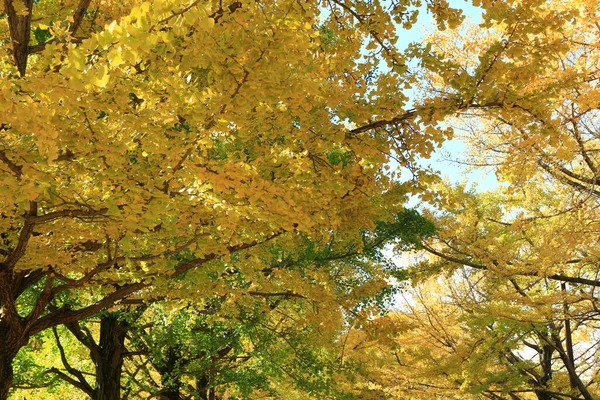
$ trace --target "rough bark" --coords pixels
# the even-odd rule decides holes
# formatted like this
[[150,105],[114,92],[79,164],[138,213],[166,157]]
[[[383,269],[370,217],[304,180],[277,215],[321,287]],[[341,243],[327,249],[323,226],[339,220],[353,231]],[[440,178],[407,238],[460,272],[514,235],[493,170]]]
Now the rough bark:
[[12,361],[16,356],[20,348],[27,344],[27,337],[25,334],[22,322],[22,318],[18,315],[13,297],[11,288],[12,280],[12,275],[9,270],[0,265],[0,368],[0,400],[6,400],[13,381],[13,374]]
[[[540,352],[539,357],[543,375],[542,375],[539,383],[542,387],[546,387],[552,378],[552,356],[554,352],[554,347],[548,344],[540,347]],[[544,390],[536,390],[535,393],[538,400],[553,400],[553,395]]]
[[538,400],[552,400],[553,398],[552,394],[549,393],[544,390],[535,390],[535,392],[534,392]]
[[120,380],[121,376],[125,350],[125,337],[129,327],[126,321],[120,320],[117,313],[108,313],[102,316],[101,321],[99,346],[96,359],[94,361],[96,365],[96,400],[111,400],[120,399]]
[[209,382],[210,384],[208,377],[205,375],[200,376],[196,381],[196,389],[199,394],[201,400],[208,400],[209,398]]
[[[27,60],[29,53],[29,45],[31,30],[31,13],[34,1],[32,0],[4,0],[4,8],[7,16],[13,52],[14,61],[21,76],[25,76],[27,65]],[[24,13],[19,13],[15,7],[24,9]]]
[[[8,349],[4,346],[0,346],[0,400],[4,400],[8,399],[9,391],[12,385],[13,375],[12,362],[18,351],[18,349],[15,353],[14,349]],[[0,336],[4,333],[0,331]]]
[[181,392],[181,377],[179,370],[178,362],[181,358],[176,350],[172,347],[170,347],[166,356],[166,362],[157,369],[161,375],[161,381],[163,388],[160,392],[164,400],[180,400]]

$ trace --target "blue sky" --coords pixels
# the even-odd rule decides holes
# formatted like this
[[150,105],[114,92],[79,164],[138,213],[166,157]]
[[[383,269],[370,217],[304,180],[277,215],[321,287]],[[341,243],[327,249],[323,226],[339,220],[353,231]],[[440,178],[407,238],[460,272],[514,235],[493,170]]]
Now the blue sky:
[[[398,45],[400,48],[404,48],[411,42],[417,42],[422,40],[424,34],[427,30],[431,30],[434,25],[431,16],[427,13],[425,3],[419,9],[419,20],[411,29],[402,33],[398,41]],[[458,0],[449,0],[450,7],[461,9],[466,17],[477,22],[481,21],[482,9],[478,7],[473,6],[470,1]]]
[[[470,187],[474,187],[479,191],[491,190],[498,186],[498,182],[491,171],[482,169],[467,171],[466,167],[455,162],[449,161],[449,159],[464,159],[462,153],[466,152],[466,147],[464,143],[458,139],[454,139],[444,143],[441,149],[438,149],[430,160],[422,160],[423,164],[429,164],[433,169],[441,172],[442,177],[445,177],[449,181],[457,183],[462,182],[466,182]],[[419,20],[411,30],[402,32],[398,45],[400,49],[406,48],[410,42],[419,42],[423,40],[424,35],[432,31],[434,26],[432,18],[426,11],[426,6],[421,6],[419,13]],[[477,23],[481,22],[482,16],[482,11],[480,8],[473,6],[470,2],[461,0],[449,0],[451,6],[462,10],[465,17]]]

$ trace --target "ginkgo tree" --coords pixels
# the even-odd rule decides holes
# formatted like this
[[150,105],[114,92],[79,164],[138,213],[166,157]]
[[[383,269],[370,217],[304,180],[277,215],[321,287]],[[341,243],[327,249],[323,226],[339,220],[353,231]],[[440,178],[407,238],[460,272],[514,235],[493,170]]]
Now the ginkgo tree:
[[[344,375],[350,370],[339,361],[339,336],[348,318],[357,321],[385,309],[396,290],[389,278],[404,279],[404,274],[384,251],[388,246],[395,245],[407,250],[415,247],[418,238],[433,234],[433,225],[412,209],[395,216],[395,223],[376,223],[376,230],[362,230],[360,247],[339,237],[323,246],[306,238],[299,240],[295,247],[281,247],[276,238],[271,243],[270,252],[251,262],[263,269],[241,271],[248,257],[257,257],[248,251],[234,255],[225,269],[224,263],[212,262],[200,271],[188,271],[177,292],[198,291],[197,281],[204,281],[210,288],[201,299],[173,298],[175,291],[171,290],[168,299],[150,303],[151,298],[127,298],[127,305],[101,312],[85,321],[66,323],[64,328],[33,336],[31,345],[23,349],[15,361],[20,370],[15,379],[19,388],[45,388],[36,392],[18,391],[15,397],[44,396],[59,389],[59,380],[70,384],[88,398],[97,400],[134,396],[143,397],[158,395],[175,399],[186,393],[204,397],[227,398],[241,395],[259,398],[267,392],[277,397],[282,386],[316,398],[334,397],[334,393],[343,393],[333,377]],[[32,360],[37,348],[54,349],[38,363]],[[260,287],[254,282],[261,274],[269,277]],[[295,283],[294,290],[281,290]]]
[[[266,243],[276,239],[284,244],[302,234],[322,243],[335,240],[333,233],[359,239],[361,229],[373,227],[375,221],[390,221],[401,208],[410,186],[397,183],[397,172],[384,169],[392,158],[411,168],[417,155],[427,156],[448,133],[432,129],[443,116],[431,104],[407,111],[403,91],[414,79],[407,72],[404,55],[395,48],[397,23],[409,28],[414,22],[416,1],[399,2],[387,10],[381,2],[326,1],[326,12],[319,3],[231,1],[207,2],[171,0],[114,2],[6,0],[0,27],[2,46],[0,57],[0,238],[0,399],[7,398],[13,377],[12,360],[34,333],[87,318],[130,297],[181,296],[200,298],[223,291],[199,279],[196,291],[179,292],[174,279],[217,260],[227,263],[232,254],[245,250],[266,251]],[[440,25],[456,25],[460,14],[434,2],[429,6]],[[313,289],[292,274],[281,282],[300,291]],[[257,267],[250,258],[242,268],[251,271]],[[381,61],[387,65],[386,72],[373,73]],[[258,276],[253,284],[271,289],[265,276],[265,286]],[[428,174],[413,170],[422,185]]]
[[[463,315],[455,325],[462,328],[454,340],[463,345],[468,344],[469,352],[460,354],[454,364],[461,365],[458,381],[462,392],[492,394],[491,398],[536,398],[542,400],[566,397],[592,399],[598,394],[598,328],[597,281],[586,277],[593,274],[596,266],[590,258],[581,259],[582,253],[597,254],[597,242],[593,235],[595,229],[589,214],[595,211],[580,208],[577,213],[553,213],[551,208],[562,210],[565,202],[570,202],[569,189],[548,194],[543,182],[531,180],[519,195],[469,193],[460,188],[448,191],[446,212],[436,219],[439,230],[437,237],[423,243],[425,249],[436,257],[416,265],[413,276],[443,274],[454,276],[437,295],[448,302]],[[539,215],[539,204],[544,204],[545,215]]]
[[594,219],[596,209],[588,203],[579,206],[576,212],[565,212],[565,205],[572,201],[570,186],[558,187],[548,180],[531,179],[516,194],[501,188],[495,192],[477,193],[460,186],[437,186],[441,209],[429,212],[437,227],[436,233],[421,243],[426,252],[417,256],[408,271],[415,287],[406,289],[392,312],[348,331],[346,336],[347,362],[368,360],[369,367],[360,372],[352,388],[365,398],[418,399],[432,398],[517,400],[594,399],[600,392],[598,381],[600,358],[598,291],[597,264],[593,257],[598,253],[597,228]]
[[598,138],[598,64],[599,54],[596,44],[599,34],[597,20],[597,2],[591,1],[544,2],[532,1],[482,2],[484,22],[480,26],[466,25],[460,29],[433,33],[427,46],[421,49],[429,57],[423,57],[428,66],[427,78],[422,87],[425,98],[443,98],[455,104],[472,157],[469,161],[477,166],[491,167],[500,179],[511,184],[516,189],[531,178],[541,174],[555,181],[558,186],[566,185],[579,194],[581,201],[595,201],[598,170],[597,150]]
[[[459,31],[435,32],[422,48],[427,80],[422,86],[424,99],[441,105],[454,103],[456,119],[446,121],[459,128],[471,151],[470,165],[489,168],[504,183],[496,194],[476,194],[441,186],[433,196],[440,211],[432,215],[439,230],[438,236],[422,244],[438,260],[421,264],[422,271],[430,274],[467,272],[462,281],[466,286],[465,295],[443,292],[439,298],[460,298],[456,305],[464,314],[459,338],[465,343],[481,341],[469,356],[460,361],[464,369],[451,384],[460,384],[458,397],[474,393],[494,398],[577,398],[592,399],[598,396],[597,378],[598,334],[597,318],[598,258],[597,238],[598,226],[598,103],[597,99],[598,49],[598,3],[593,1],[561,2],[522,1],[480,2],[485,12],[481,26],[462,27]],[[486,357],[498,360],[495,372],[486,361]],[[487,356],[478,358],[476,354],[485,348]]]

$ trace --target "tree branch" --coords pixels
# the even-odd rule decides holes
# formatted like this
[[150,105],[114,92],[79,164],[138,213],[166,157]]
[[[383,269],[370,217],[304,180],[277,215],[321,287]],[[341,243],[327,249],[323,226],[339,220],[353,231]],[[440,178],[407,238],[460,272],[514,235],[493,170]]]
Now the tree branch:
[[357,135],[365,132],[384,127],[390,125],[399,123],[414,119],[418,115],[417,110],[413,109],[405,112],[404,114],[400,115],[389,120],[382,120],[370,123],[348,131],[346,134],[346,138],[352,138]]
[[[152,284],[141,282],[136,282],[120,287],[97,302],[91,305],[77,310],[73,310],[68,307],[63,307],[42,317],[30,325],[28,334],[32,335],[54,326],[71,323],[89,317],[106,308],[114,305],[121,300],[140,290],[148,287]],[[205,256],[205,257],[181,263],[176,266],[174,272],[166,278],[172,278],[194,268],[204,264],[223,255],[221,254],[213,253]],[[258,241],[258,240],[233,246],[227,246],[227,253],[231,253],[247,249],[269,241],[281,235],[285,231],[280,231],[267,236],[264,240]],[[70,288],[74,285],[62,285]],[[60,291],[60,287],[54,289]]]
[[35,224],[31,219],[37,217],[37,202],[33,201],[29,201],[29,211],[26,213],[25,220],[23,224],[16,247],[11,251],[2,265],[3,268],[12,269],[24,254],[29,240],[33,231]]
[[52,212],[43,215],[31,217],[31,221],[35,224],[41,224],[53,221],[54,220],[62,218],[90,218],[105,215],[109,208],[103,208],[98,210],[64,210]]
[[41,269],[35,269],[37,270],[21,271],[15,271],[13,276],[14,276],[13,284],[14,292],[14,297],[17,298],[27,289],[33,285],[38,282],[45,276],[50,273],[50,271]]
[[[82,22],[86,12],[89,7],[91,0],[80,0],[72,15],[73,22],[69,26],[68,31],[72,37],[76,34]],[[28,49],[29,54],[33,54],[38,53],[44,51],[47,45],[56,41],[57,40],[53,39],[44,43],[40,43],[33,46],[29,46]],[[79,38],[74,38],[70,41],[75,42],[79,42],[83,39]]]
[[89,394],[87,388],[82,384],[68,375],[59,370],[55,367],[52,368],[45,372],[47,373],[51,373],[57,375],[58,378],[67,382],[73,386],[81,390],[87,394],[92,398],[93,394]]
[[[190,261],[181,263],[176,266],[174,272],[171,277],[181,274],[189,270],[221,256],[221,254],[212,253],[200,258]],[[267,236],[264,240],[256,240],[249,243],[244,243],[237,245],[233,246],[229,246],[225,249],[227,250],[226,254],[235,252],[251,248],[260,244],[265,243],[285,233],[286,232],[282,230]]]
[[46,274],[46,280],[44,284],[44,287],[40,295],[39,295],[33,308],[29,314],[25,319],[25,324],[26,328],[32,321],[36,321],[43,312],[48,304],[52,299],[52,286],[54,282],[54,277],[52,273]]
[[294,291],[276,292],[266,292],[254,291],[250,291],[247,293],[253,296],[257,296],[266,298],[271,297],[277,297],[294,298],[292,297],[306,299],[306,297],[302,295],[292,292]]
[[[560,274],[555,274],[546,276],[538,274],[537,272],[519,272],[514,274],[516,275],[534,277],[538,277],[540,278],[545,277],[552,280],[563,282],[573,283],[587,285],[596,287],[600,287],[600,280],[595,280],[578,277],[572,277]],[[428,245],[422,242],[421,245],[426,251],[448,261],[458,264],[471,267],[475,269],[488,271],[488,267],[466,259],[461,259],[450,256],[434,249]]]
[[84,319],[93,315],[108,307],[115,305],[120,300],[148,286],[148,284],[139,282],[124,286],[107,295],[96,303],[77,310],[73,310],[69,307],[63,307],[42,317],[30,325],[28,334],[32,335],[57,325],[70,323]]
[[[31,29],[31,19],[34,0],[4,0],[4,9],[6,13],[9,27],[10,39],[12,46],[14,60],[21,77],[25,76],[27,65],[27,61],[29,53],[29,45]],[[18,4],[19,8],[25,8],[24,13],[18,15],[14,4]]]
[[[427,114],[427,112],[432,113],[437,109],[441,109],[445,108],[438,104],[435,106],[428,106],[417,109],[409,110],[389,120],[382,120],[369,123],[348,131],[345,138],[349,139],[361,133],[362,133],[387,126],[413,120],[419,115]],[[480,104],[466,104],[458,103],[450,99],[444,99],[450,104],[446,104],[446,109],[456,111],[472,109],[481,109],[500,108],[504,107],[503,103],[496,101],[492,101]]]
[[22,175],[22,166],[20,166],[16,164],[6,156],[6,154],[4,151],[0,150],[0,161],[1,161],[8,166],[8,167],[14,174],[17,179],[20,179]]
[[54,335],[57,347],[59,351],[61,360],[66,370],[71,374],[77,378],[77,381],[69,377],[65,374],[61,372],[55,368],[51,369],[51,371],[58,374],[61,378],[65,377],[69,378],[69,382],[83,391],[89,396],[93,398],[94,396],[94,391],[80,371],[72,367],[69,363],[67,359],[56,328],[54,326],[52,330]]
[[554,331],[552,334],[552,341],[547,342],[553,346],[554,346],[567,370],[569,376],[570,382],[574,384],[584,398],[586,400],[593,400],[593,398],[581,380],[579,376],[576,371],[575,366],[569,358],[562,345],[561,340]]
[[81,343],[87,347],[90,351],[91,357],[94,362],[99,359],[100,354],[98,346],[89,332],[84,333],[81,327],[78,322],[73,322],[64,325],[77,339]]
[[92,0],[80,0],[79,3],[73,13],[73,21],[69,27],[69,31],[71,35],[75,35],[81,24],[84,16]]

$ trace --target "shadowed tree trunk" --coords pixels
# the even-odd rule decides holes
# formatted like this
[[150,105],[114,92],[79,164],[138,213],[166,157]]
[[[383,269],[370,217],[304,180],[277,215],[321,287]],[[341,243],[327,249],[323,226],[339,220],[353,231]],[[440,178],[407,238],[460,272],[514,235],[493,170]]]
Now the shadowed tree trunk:
[[[9,270],[4,269],[0,274],[0,400],[6,400],[13,381],[13,372],[12,363],[20,348],[27,344],[28,339],[24,332],[22,319],[17,312],[14,299],[11,288],[12,280],[12,275]],[[0,264],[0,270],[2,270],[4,265]]]
[[199,394],[201,400],[208,400],[208,394],[209,380],[207,376],[206,375],[202,375],[201,377],[197,379],[196,383],[196,387]]
[[180,400],[181,390],[181,374],[180,374],[178,362],[181,358],[178,351],[173,347],[169,347],[166,357],[166,362],[159,367],[156,368],[161,375],[161,382],[163,386],[161,393],[162,397],[166,400]]
[[120,320],[117,313],[107,313],[101,317],[100,337],[97,356],[94,360],[96,367],[96,400],[116,400],[120,399],[120,380],[121,376],[125,350],[125,337],[129,327],[126,321]]
[[[18,351],[5,345],[0,345],[0,400],[7,400],[9,391],[12,385],[13,377],[13,373],[12,362]],[[4,340],[6,336],[6,331],[4,327],[0,327],[0,340]]]
[[83,373],[70,365],[62,347],[59,337],[55,330],[56,341],[60,351],[63,364],[65,368],[72,376],[67,375],[55,369],[52,371],[61,378],[82,390],[93,400],[111,400],[120,399],[122,366],[126,351],[125,344],[125,338],[129,328],[129,323],[118,317],[123,313],[107,312],[100,316],[100,334],[99,343],[95,342],[90,332],[78,323],[72,323],[65,325],[80,342],[89,349],[90,357],[94,363],[96,371],[95,377],[96,383],[94,388],[88,383]]
[[[539,357],[543,375],[542,375],[539,383],[545,387],[548,385],[552,378],[552,356],[554,352],[554,347],[547,344],[539,347]],[[549,393],[543,390],[538,390],[534,392],[539,400],[552,400],[553,396]]]

